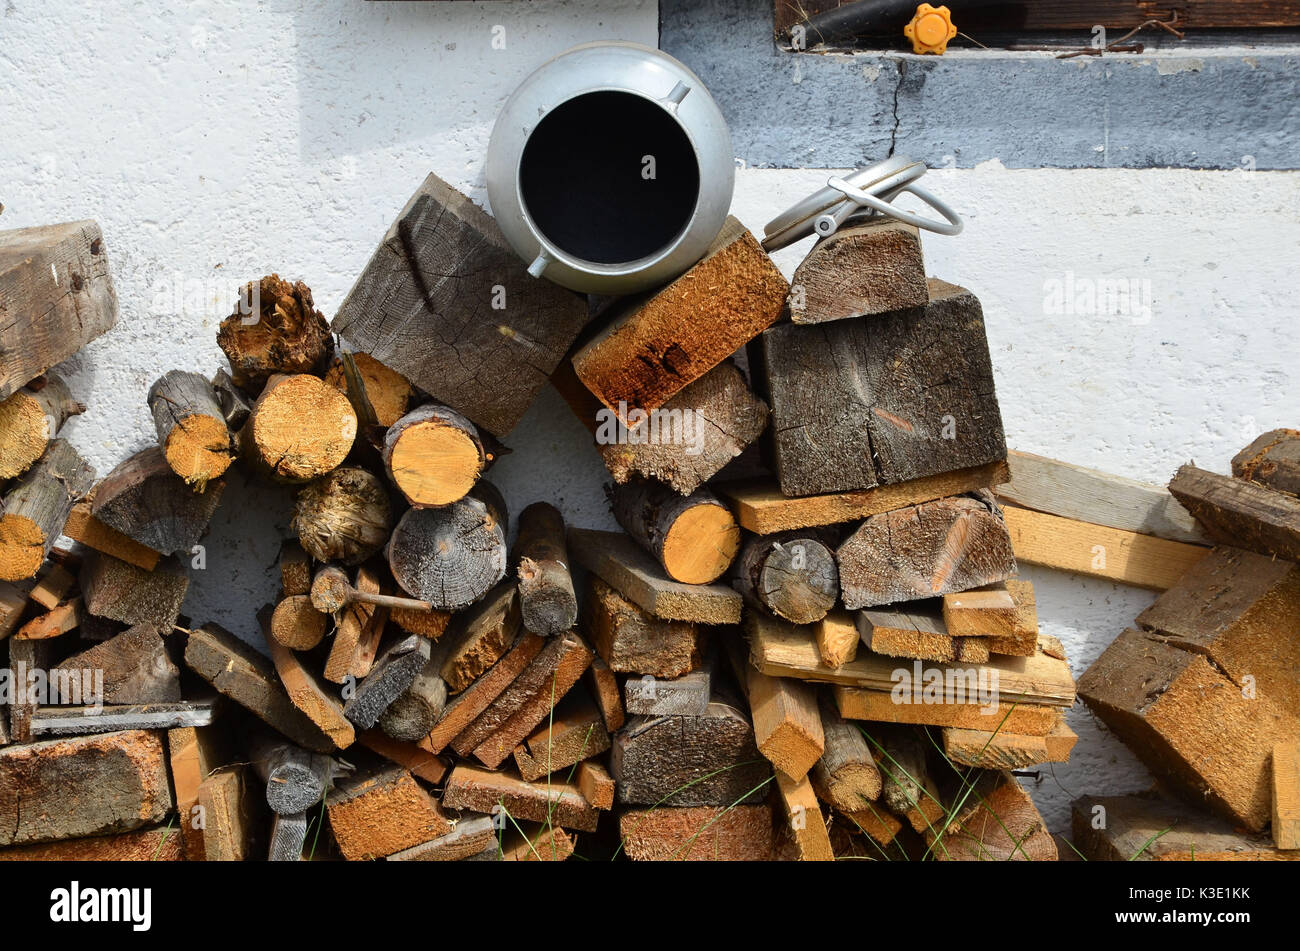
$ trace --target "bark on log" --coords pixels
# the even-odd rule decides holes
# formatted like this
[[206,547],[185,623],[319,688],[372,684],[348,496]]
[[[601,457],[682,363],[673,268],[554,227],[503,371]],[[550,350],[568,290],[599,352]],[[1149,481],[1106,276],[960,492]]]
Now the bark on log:
[[745,543],[737,560],[735,586],[752,606],[796,624],[812,623],[826,616],[839,597],[839,578],[833,551],[818,533],[803,530],[783,533],[773,536],[751,536]]
[[73,399],[67,384],[58,375],[52,373],[31,382],[0,403],[0,480],[18,477],[41,457],[68,417],[85,412],[86,407]]
[[161,448],[154,446],[137,453],[118,465],[95,488],[91,512],[98,520],[142,545],[164,554],[189,554],[206,529],[219,503],[225,485],[219,480],[207,485],[203,491],[196,491],[171,469]]
[[632,538],[659,561],[670,578],[686,584],[708,584],[727,572],[740,546],[740,530],[729,510],[706,488],[684,498],[662,484],[644,481],[616,487],[613,492],[613,512],[616,519]]
[[329,756],[308,751],[266,732],[256,732],[250,741],[249,754],[255,770],[266,786],[266,800],[272,811],[280,815],[291,815],[303,812],[320,804],[326,792],[331,786],[338,766]]
[[186,482],[202,492],[210,480],[220,477],[233,462],[232,437],[214,387],[210,382],[197,373],[173,370],[160,377],[149,390],[148,401],[163,454],[171,469]]
[[237,310],[221,322],[216,341],[230,361],[234,383],[247,392],[258,392],[273,374],[309,373],[323,369],[333,350],[333,341],[323,316],[314,306],[310,289],[301,280],[292,284],[273,274],[244,286]]
[[519,578],[518,590],[524,627],[535,633],[549,635],[570,630],[576,622],[578,609],[565,540],[565,526],[561,513],[549,503],[537,502],[524,509],[519,518],[517,538],[511,558]]
[[409,412],[388,428],[384,438],[383,459],[389,478],[411,505],[418,507],[442,507],[457,501],[465,496],[480,478],[490,458],[474,424],[455,410],[433,403],[428,403]]
[[37,463],[30,468],[4,497],[0,519],[0,580],[16,581],[34,577],[62,531],[74,503],[91,490],[95,473],[71,445],[62,439],[55,439]]

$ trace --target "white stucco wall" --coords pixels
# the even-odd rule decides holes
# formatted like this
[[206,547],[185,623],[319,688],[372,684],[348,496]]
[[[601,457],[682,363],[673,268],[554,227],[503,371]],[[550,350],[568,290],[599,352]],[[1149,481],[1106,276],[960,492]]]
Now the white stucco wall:
[[[574,43],[606,37],[655,43],[657,8],[650,0],[436,4],[209,0],[170,7],[105,0],[93,5],[5,0],[0,34],[0,229],[95,217],[103,227],[122,306],[119,326],[64,367],[89,410],[67,432],[102,474],[154,437],[143,399],[150,383],[167,368],[213,371],[223,360],[213,335],[239,284],[273,270],[306,281],[329,318],[397,210],[430,169],[483,201],[482,156],[498,106],[528,70]],[[971,170],[936,170],[926,180],[968,219],[962,237],[924,239],[930,273],[967,285],[983,299],[1004,420],[1011,446],[1160,483],[1188,458],[1217,471],[1259,430],[1300,422],[1291,373],[1300,358],[1300,339],[1292,332],[1300,307],[1289,290],[1300,247],[1300,173],[1007,170],[993,163]],[[207,570],[194,574],[187,612],[256,639],[251,610],[275,596],[274,555],[287,526],[288,491],[249,485],[236,473],[208,540]],[[612,527],[602,496],[603,469],[583,430],[549,389],[508,442],[514,451],[492,472],[515,511],[536,498],[550,498],[577,524]],[[1079,674],[1152,597],[1143,591],[1027,568],[1036,585],[1043,628],[1062,639]],[[1081,705],[1070,718],[1081,739],[1070,764],[1046,769],[1034,795],[1055,829],[1068,826],[1068,801],[1080,793],[1133,791],[1150,781],[1132,754],[1098,729]],[[1045,313],[1045,287],[1071,273],[1081,281],[1133,279],[1150,312],[1131,315]],[[826,171],[740,171],[734,210],[753,230],[826,178]],[[777,256],[788,275],[805,247]],[[490,48],[497,24],[505,27],[506,49]]]

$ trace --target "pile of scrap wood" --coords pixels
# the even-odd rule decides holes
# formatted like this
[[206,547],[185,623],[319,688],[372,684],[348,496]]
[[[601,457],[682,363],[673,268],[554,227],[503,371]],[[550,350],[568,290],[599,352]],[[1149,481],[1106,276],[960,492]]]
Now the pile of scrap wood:
[[[173,369],[148,390],[158,442],[70,495],[58,521],[76,549],[36,562],[32,588],[12,591],[13,612],[77,605],[9,636],[9,659],[94,687],[80,704],[11,702],[12,741],[0,751],[0,857],[379,858],[402,861],[599,857],[725,859],[1056,859],[1056,845],[1012,770],[1067,759],[1075,738],[1062,719],[1076,692],[1060,643],[1039,634],[1032,585],[1017,578],[1008,524],[990,489],[1008,480],[1007,454],[979,301],[968,290],[926,278],[916,230],[889,220],[854,224],[814,246],[789,284],[740,222],[730,221],[707,256],[665,288],[634,299],[588,300],[528,275],[487,213],[431,175],[401,212],[332,321],[338,347],[307,286],[271,275],[251,284],[217,336],[230,365],[212,377]],[[233,465],[296,490],[291,537],[281,546],[278,602],[259,611],[266,644],[251,646],[218,626],[182,616],[188,569]],[[485,474],[548,379],[587,425],[612,477],[611,510],[622,532],[573,527],[546,501],[512,514]]]
[[1107,649],[1079,681],[1079,694],[1098,717],[1136,752],[1171,792],[1227,821],[1218,822],[1191,809],[1154,799],[1082,800],[1075,805],[1075,837],[1090,847],[1093,856],[1130,858],[1134,839],[1156,825],[1175,832],[1142,857],[1180,858],[1195,848],[1198,857],[1300,859],[1300,638],[1300,468],[1300,431],[1277,430],[1262,435],[1232,459],[1232,478],[1185,464],[1167,487],[1212,544]]

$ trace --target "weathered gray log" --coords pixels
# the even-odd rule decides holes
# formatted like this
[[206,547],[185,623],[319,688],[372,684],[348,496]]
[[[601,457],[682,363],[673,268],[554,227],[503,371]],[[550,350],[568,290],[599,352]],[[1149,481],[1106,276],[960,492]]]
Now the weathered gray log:
[[1252,482],[1229,477],[1185,465],[1178,470],[1168,489],[1217,543],[1300,562],[1300,498]]
[[233,444],[224,413],[213,385],[200,374],[172,369],[155,381],[148,393],[148,402],[163,455],[172,470],[201,493],[208,482],[223,475],[233,460]]
[[339,309],[332,329],[355,347],[401,373],[433,397],[499,437],[507,434],[518,422],[588,319],[586,300],[549,282],[531,277],[490,216],[441,179],[431,174],[406,204]]
[[839,579],[834,553],[823,534],[810,530],[797,530],[769,536],[748,536],[736,561],[735,586],[753,607],[797,624],[812,623],[826,616],[839,597]]
[[624,684],[624,701],[627,714],[647,716],[699,716],[704,714],[709,706],[711,693],[711,670],[707,666],[673,679],[660,678],[649,675],[628,677]]
[[35,378],[72,355],[115,324],[119,310],[99,225],[93,221],[81,221],[0,232],[0,399],[4,399]]
[[561,513],[549,503],[538,502],[526,507],[519,517],[517,538],[511,557],[519,578],[518,586],[522,620],[526,629],[542,635],[550,635],[571,629],[576,622],[578,609],[565,541],[565,526]]
[[507,510],[499,492],[487,480],[481,480],[464,499],[440,509],[410,509],[402,517],[393,531],[387,547],[388,562],[396,581],[405,591],[441,610],[458,610],[472,604],[504,577],[507,565]]
[[387,491],[379,478],[364,469],[344,466],[302,487],[297,496],[292,526],[305,550],[317,561],[339,561],[349,565],[358,565],[382,549],[392,528],[392,511]]
[[136,624],[112,638],[71,656],[54,669],[72,674],[93,671],[97,680],[101,677],[102,693],[98,701],[107,704],[146,704],[176,702],[182,699],[178,669],[168,654],[164,640],[158,627],[148,624]]
[[215,721],[219,707],[216,700],[206,700],[107,706],[96,708],[40,707],[31,715],[31,733],[33,737],[78,736],[132,730],[168,730],[184,727],[201,727],[210,725]]
[[490,459],[483,440],[472,422],[456,411],[435,403],[427,403],[405,414],[385,432],[382,453],[384,465],[390,479],[410,504],[417,507],[439,507],[450,504],[464,497],[483,473]]
[[824,693],[818,697],[824,737],[824,752],[809,774],[810,778],[819,798],[840,812],[856,812],[867,808],[867,803],[878,798],[882,790],[882,777],[871,748],[858,725],[845,720],[840,716],[828,694]]
[[160,561],[153,571],[146,571],[136,566],[101,552],[89,552],[82,566],[80,580],[84,607],[90,614],[122,622],[129,625],[144,624],[153,626],[155,630],[170,630],[178,619],[189,583],[188,576],[176,558],[170,556]]
[[0,479],[10,479],[22,474],[41,456],[69,417],[85,412],[85,405],[73,399],[71,392],[61,377],[51,372],[38,378],[0,402]]
[[271,809],[279,815],[291,815],[304,812],[313,806],[321,804],[334,779],[339,765],[329,756],[308,751],[267,732],[260,731],[254,733],[249,742],[249,754],[255,770],[266,785],[266,800]]
[[[448,686],[440,673],[447,653],[448,644],[444,641],[431,650],[429,659],[405,691],[384,710],[378,721],[381,730],[394,739],[406,742],[417,742],[428,735],[445,707],[448,695]],[[421,637],[423,643],[429,642]]]
[[98,520],[139,543],[164,554],[189,554],[206,529],[219,503],[225,484],[220,480],[210,482],[199,492],[173,471],[160,447],[153,446],[134,454],[114,468],[95,488],[91,512]]
[[74,503],[90,491],[94,481],[94,471],[68,442],[55,438],[38,462],[29,469],[4,496],[0,518],[0,580],[16,581],[34,577],[60,534]]
[[251,404],[226,370],[220,368],[214,375],[211,382],[224,419],[230,432],[237,433],[241,430],[251,413]]
[[644,480],[615,487],[612,494],[613,512],[616,519],[632,538],[659,561],[670,578],[688,584],[708,584],[724,574],[733,561],[740,544],[740,530],[729,510],[711,491],[703,488],[685,498],[664,484]]
[[385,650],[375,662],[369,673],[356,687],[353,695],[344,706],[344,716],[361,729],[369,729],[375,726],[386,709],[407,690],[430,660],[431,646],[429,641],[417,635],[408,635]]
[[268,854],[268,861],[301,861],[307,833],[308,821],[305,812],[292,815],[275,814],[273,819]]

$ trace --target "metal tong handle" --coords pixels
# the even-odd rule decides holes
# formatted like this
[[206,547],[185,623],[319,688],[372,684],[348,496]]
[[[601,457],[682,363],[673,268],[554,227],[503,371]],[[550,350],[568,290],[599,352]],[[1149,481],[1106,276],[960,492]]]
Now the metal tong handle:
[[[912,213],[893,206],[889,201],[871,194],[837,176],[831,176],[826,184],[845,195],[846,199],[860,206],[864,206],[918,228],[949,236],[955,236],[963,230],[964,224],[959,215],[947,204],[931,193],[910,182],[905,184],[893,191],[891,198],[902,192],[909,192],[927,204],[947,221],[941,222]],[[837,216],[832,213],[819,218],[814,228],[821,237],[834,233],[835,227],[823,233],[822,226],[824,219],[830,218],[837,228],[844,218],[834,221]]]

